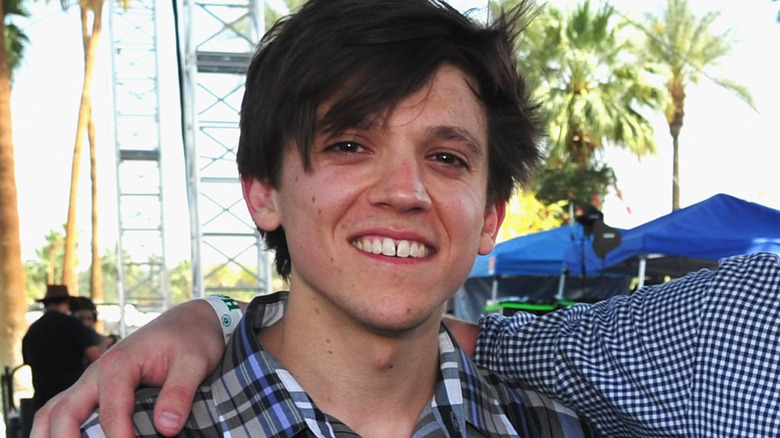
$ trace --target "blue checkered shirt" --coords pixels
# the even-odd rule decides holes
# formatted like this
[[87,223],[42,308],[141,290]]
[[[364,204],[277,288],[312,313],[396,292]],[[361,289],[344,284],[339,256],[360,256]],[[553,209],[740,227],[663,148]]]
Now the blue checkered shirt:
[[482,316],[475,362],[495,371],[524,381],[539,390],[558,398],[583,414],[606,436],[625,437],[780,437],[780,258],[773,254],[755,254],[724,259],[715,271],[701,271],[662,285],[642,288],[630,296],[619,296],[592,306],[582,305],[541,317],[525,314],[504,317],[496,315]]
[[[257,297],[253,300],[229,342],[218,370],[204,382],[196,394],[192,410],[180,437],[333,437],[356,436],[347,426],[319,409],[295,380],[257,341],[256,332],[283,317],[287,292]],[[597,436],[574,412],[551,398],[528,389],[518,383],[479,369],[456,344],[445,329],[439,334],[440,370],[433,398],[418,419],[414,437],[582,437]],[[133,419],[136,437],[157,437],[153,424],[153,408],[159,390],[149,388],[138,391]],[[82,435],[92,437],[103,436],[97,411],[82,427]]]

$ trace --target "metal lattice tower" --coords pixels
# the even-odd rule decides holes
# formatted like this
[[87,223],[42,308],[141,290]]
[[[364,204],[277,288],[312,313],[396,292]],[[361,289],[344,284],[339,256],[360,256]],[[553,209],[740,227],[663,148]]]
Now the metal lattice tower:
[[[193,0],[177,0],[180,61],[185,154],[187,162],[188,196],[191,208],[193,287],[193,295],[201,296],[210,292],[236,295],[245,298],[270,291],[270,265],[258,233],[248,214],[242,198],[235,162],[238,139],[238,118],[246,69],[263,27],[263,0],[226,0],[206,2]],[[219,278],[239,279],[233,284],[224,284]]]
[[114,129],[117,165],[118,233],[117,253],[118,261],[118,295],[121,312],[120,333],[126,334],[124,311],[126,302],[157,310],[167,309],[169,300],[169,284],[166,263],[164,237],[161,136],[160,131],[160,94],[157,49],[157,13],[154,0],[132,1],[132,7],[124,9],[115,2],[110,2],[109,22],[112,36],[112,61],[114,104]]
[[[235,162],[235,150],[238,140],[238,114],[243,91],[244,75],[256,43],[262,33],[263,2],[254,0],[201,2],[192,0],[174,0],[169,4],[148,0],[132,1],[125,10],[116,2],[110,2],[114,104],[114,118],[117,170],[117,194],[119,210],[118,273],[120,308],[127,302],[163,310],[169,306],[170,290],[165,253],[163,185],[163,149],[170,154],[171,148],[162,148],[160,69],[178,70],[181,117],[178,128],[184,149],[190,222],[193,297],[214,293],[232,294],[244,299],[270,291],[270,262],[243,202]],[[178,56],[160,59],[160,7],[173,8],[173,22],[165,37],[174,39]],[[124,321],[120,332],[125,333]]]

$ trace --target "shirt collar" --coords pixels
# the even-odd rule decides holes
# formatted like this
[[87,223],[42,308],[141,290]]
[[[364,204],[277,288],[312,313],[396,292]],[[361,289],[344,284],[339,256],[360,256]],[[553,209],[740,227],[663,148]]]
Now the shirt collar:
[[[248,424],[248,415],[254,416],[256,424],[246,426],[249,431],[254,427],[262,427],[268,436],[291,437],[308,428],[317,437],[332,437],[333,432],[324,415],[313,403],[292,376],[260,344],[256,337],[257,332],[282,318],[289,292],[279,292],[274,294],[258,296],[251,302],[229,342],[212,386],[213,395],[220,418],[240,416],[236,419]],[[486,412],[502,411],[497,396],[492,386],[486,381],[472,361],[457,344],[442,324],[439,335],[440,372],[430,408],[425,411],[434,416],[436,424],[426,421],[418,422],[418,428],[440,427],[450,437],[465,436],[467,425],[487,435],[504,434],[511,428],[506,421],[496,423]]]

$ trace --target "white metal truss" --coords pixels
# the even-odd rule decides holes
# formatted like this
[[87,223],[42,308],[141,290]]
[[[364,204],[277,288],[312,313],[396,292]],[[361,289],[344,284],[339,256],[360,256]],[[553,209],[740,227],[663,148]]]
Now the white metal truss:
[[[219,0],[208,2],[192,0],[174,0],[167,4],[149,0],[135,0],[123,8],[120,2],[110,2],[109,22],[111,34],[118,205],[118,291],[121,310],[128,303],[159,310],[167,309],[170,301],[170,284],[166,264],[163,188],[163,151],[170,153],[171,149],[162,147],[160,98],[174,95],[179,97],[181,110],[180,129],[183,147],[189,215],[193,298],[215,293],[234,295],[244,299],[270,291],[271,271],[269,259],[242,199],[235,161],[238,138],[238,120],[246,67],[263,31],[263,0]],[[178,71],[178,92],[161,94],[160,68]],[[176,40],[176,56],[160,58],[160,34]],[[161,33],[159,8],[172,8],[173,23]],[[127,333],[122,319],[121,334]]]
[[[268,256],[243,202],[235,163],[238,138],[238,121],[246,69],[256,44],[262,33],[263,1],[215,1],[177,0],[177,11],[181,76],[183,127],[192,235],[193,296],[200,296],[212,293],[228,294],[244,298],[269,292],[271,277]],[[225,278],[231,279],[232,284],[225,284]]]
[[120,307],[120,334],[126,334],[124,311],[126,302],[155,310],[166,310],[169,300],[169,283],[166,264],[163,214],[162,159],[160,124],[160,99],[156,2],[152,0],[134,0],[126,10],[117,2],[110,2],[109,21],[111,32],[111,54],[113,78],[114,114],[114,130],[117,168],[118,240],[117,247],[118,267],[118,296]]

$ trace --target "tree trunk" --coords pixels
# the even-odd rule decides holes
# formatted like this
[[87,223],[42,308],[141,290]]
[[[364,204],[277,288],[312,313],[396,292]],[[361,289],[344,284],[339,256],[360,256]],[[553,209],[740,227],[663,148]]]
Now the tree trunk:
[[63,245],[63,236],[57,232],[51,231],[46,237],[47,245],[47,251],[48,255],[47,260],[47,267],[46,271],[47,273],[46,284],[54,284],[58,282],[57,275],[61,276],[61,249]]
[[[21,256],[20,227],[18,211],[18,202],[15,174],[14,147],[12,134],[10,70],[6,48],[4,19],[0,21],[0,235],[0,365],[14,367],[21,364],[21,340],[27,328],[25,316],[26,308],[26,278]],[[5,17],[2,1],[0,3],[0,19]]]
[[91,207],[92,216],[91,269],[91,299],[97,304],[103,302],[103,279],[102,264],[99,251],[98,236],[99,227],[98,200],[98,189],[97,158],[94,119],[90,110],[90,119],[88,129],[88,133],[90,149],[91,191],[92,198]]
[[[90,281],[92,301],[97,304],[103,303],[104,299],[103,292],[103,277],[102,264],[99,251],[98,236],[99,229],[98,198],[97,151],[93,109],[91,107],[89,113],[88,134],[88,138],[90,149],[90,161],[91,193],[92,197],[91,202],[92,223],[91,236],[91,276]],[[93,10],[94,19],[96,24],[96,30],[93,29],[92,35],[97,31],[99,37],[101,22],[102,2],[99,3],[97,12]],[[82,26],[82,34],[85,53],[88,49],[89,41],[89,37],[86,31],[86,26]],[[100,321],[96,321],[96,326],[99,332],[102,328]]]
[[669,86],[669,90],[672,97],[673,112],[668,118],[669,128],[673,143],[672,196],[672,210],[676,210],[680,208],[680,186],[679,163],[679,136],[683,125],[684,113],[684,101],[686,96],[684,87],[680,81],[674,81]]
[[47,284],[54,284],[55,280],[55,276],[54,274],[55,270],[54,265],[56,259],[55,248],[56,250],[54,243],[50,243],[48,250],[48,255],[47,278]]
[[679,159],[679,128],[676,132],[672,133],[673,147],[672,190],[672,210],[676,210],[680,208],[680,190]]
[[83,139],[88,132],[88,127],[91,111],[91,87],[100,32],[101,22],[100,13],[102,9],[93,10],[93,24],[91,33],[87,32],[88,12],[92,9],[85,5],[81,5],[82,35],[85,39],[85,66],[84,75],[72,164],[68,214],[65,241],[65,251],[63,263],[63,284],[67,285],[72,295],[78,295],[78,281],[75,273],[76,263],[76,235],[77,231],[76,222],[76,216],[80,167]]

